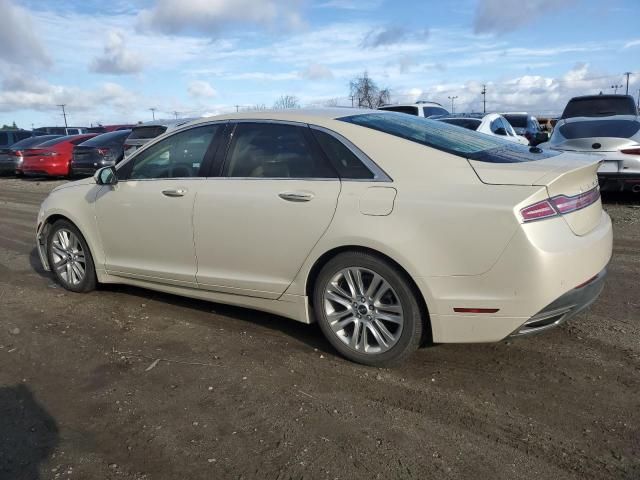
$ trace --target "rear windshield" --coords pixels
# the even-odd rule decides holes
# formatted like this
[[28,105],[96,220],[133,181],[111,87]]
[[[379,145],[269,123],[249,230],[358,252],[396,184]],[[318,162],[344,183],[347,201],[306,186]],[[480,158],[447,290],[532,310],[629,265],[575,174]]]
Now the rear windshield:
[[464,158],[493,163],[509,163],[533,161],[555,156],[561,153],[554,151],[531,151],[529,147],[518,144],[489,135],[461,128],[438,121],[389,112],[387,113],[372,113],[343,117],[338,120],[369,128],[417,143]]
[[384,107],[380,108],[381,110],[390,111],[408,114],[414,115],[418,115],[418,108],[414,106],[393,106],[389,107]]
[[481,121],[477,119],[463,118],[447,118],[443,119],[439,119],[439,121],[458,126],[471,130],[477,130],[481,123]]
[[121,131],[116,131],[102,134],[92,138],[82,143],[82,146],[95,147],[103,146],[108,145],[115,143],[123,144],[125,140],[131,132],[131,130],[119,130]]
[[507,114],[502,116],[507,119],[511,126],[515,128],[522,128],[526,129],[527,127],[527,116],[525,115],[511,115]]
[[166,126],[156,125],[158,126],[145,126],[133,128],[129,136],[129,139],[147,139],[154,138],[162,134],[167,130]]
[[604,95],[600,96],[571,99],[565,108],[561,118],[610,116],[615,115],[637,115],[637,110],[633,98],[629,96],[608,96]]
[[16,143],[11,146],[12,149],[17,149],[26,148],[38,145],[42,143],[59,137],[57,136],[40,136],[38,137],[32,137],[24,139]]
[[73,136],[62,136],[42,143],[37,146],[42,147],[47,147],[52,146],[71,140],[72,137],[75,137]]
[[570,122],[563,125],[559,128],[559,132],[565,139],[574,139],[600,137],[629,138],[636,134],[640,129],[640,122],[629,120],[602,120],[586,121]]

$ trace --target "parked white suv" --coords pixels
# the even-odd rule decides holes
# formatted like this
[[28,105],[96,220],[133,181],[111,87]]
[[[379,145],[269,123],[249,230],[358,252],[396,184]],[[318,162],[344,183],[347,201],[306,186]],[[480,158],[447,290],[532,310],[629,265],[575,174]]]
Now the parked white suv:
[[449,112],[438,103],[434,102],[420,101],[413,103],[403,104],[385,105],[379,108],[379,110],[393,111],[395,112],[404,113],[426,118],[434,116],[449,115]]

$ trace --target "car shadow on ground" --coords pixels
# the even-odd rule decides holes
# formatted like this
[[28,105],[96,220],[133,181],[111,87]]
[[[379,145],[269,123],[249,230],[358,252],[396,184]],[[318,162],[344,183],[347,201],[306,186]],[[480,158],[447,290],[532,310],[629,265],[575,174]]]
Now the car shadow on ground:
[[38,403],[30,389],[24,384],[7,387],[0,387],[0,478],[4,480],[24,479],[35,480],[41,478],[39,473],[40,465],[48,459],[59,442],[59,432],[54,418]]

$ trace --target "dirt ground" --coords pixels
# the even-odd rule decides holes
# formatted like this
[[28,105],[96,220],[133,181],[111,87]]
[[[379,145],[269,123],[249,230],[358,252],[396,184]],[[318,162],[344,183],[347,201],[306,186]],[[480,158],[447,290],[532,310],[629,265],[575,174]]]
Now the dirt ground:
[[40,202],[57,183],[0,178],[0,479],[206,479],[229,478],[309,479],[404,478],[433,479],[639,479],[640,470],[640,196],[607,196],[604,205],[614,221],[614,254],[604,294],[591,309],[560,328],[542,335],[487,345],[439,345],[419,350],[408,363],[395,369],[375,369],[353,364],[337,356],[316,328],[262,313],[120,286],[106,286],[90,294],[73,294],[62,289],[41,269],[34,246],[35,219]]

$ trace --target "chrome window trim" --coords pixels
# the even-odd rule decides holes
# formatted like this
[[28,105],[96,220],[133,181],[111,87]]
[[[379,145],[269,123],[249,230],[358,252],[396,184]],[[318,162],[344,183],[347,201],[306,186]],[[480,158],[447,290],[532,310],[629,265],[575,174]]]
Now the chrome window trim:
[[341,177],[340,181],[361,182],[393,182],[392,178],[367,155],[360,149],[344,136],[330,129],[316,125],[309,125],[310,129],[318,130],[330,135],[340,142],[364,164],[366,168],[370,170],[374,177],[370,179],[354,179]]

